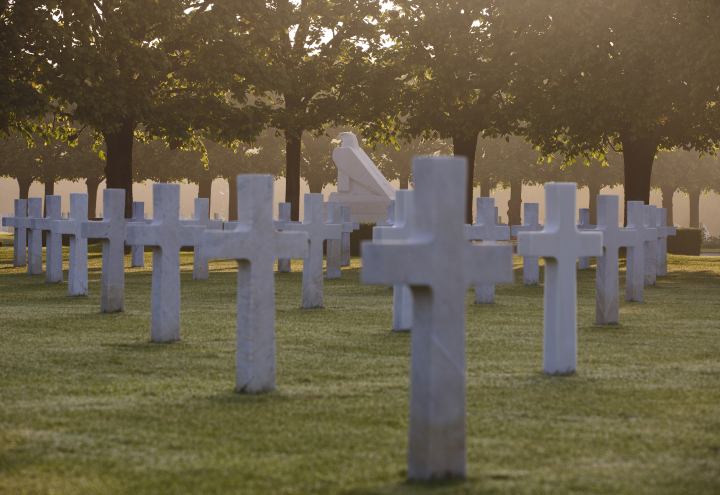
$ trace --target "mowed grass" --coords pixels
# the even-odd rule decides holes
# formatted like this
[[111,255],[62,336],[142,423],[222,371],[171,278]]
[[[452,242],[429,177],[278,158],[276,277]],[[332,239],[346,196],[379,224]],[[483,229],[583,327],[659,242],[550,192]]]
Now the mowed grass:
[[521,286],[521,259],[515,258],[516,284],[498,287],[495,306],[474,306],[472,287],[467,291],[467,480],[419,485],[406,482],[406,465],[410,334],[392,332],[392,291],[386,287],[359,284],[360,259],[342,271],[342,279],[325,282],[325,309],[301,310],[301,261],[293,264],[294,273],[276,275],[277,391],[253,396],[234,393],[236,276],[233,263],[212,262],[210,281],[192,281],[192,253],[182,253],[182,341],[170,344],[150,344],[151,253],[146,253],[147,268],[130,268],[126,257],[125,313],[99,314],[100,248],[94,246],[90,258],[90,296],[68,299],[66,283],[47,286],[44,275],[28,276],[23,268],[12,268],[12,247],[0,248],[0,494],[197,493],[341,493],[346,494],[465,493],[561,494],[565,493],[720,494],[720,258],[670,257],[669,275],[645,290],[646,303],[621,303],[621,325],[594,326],[594,269],[578,272],[579,370],[574,376],[550,377],[542,375],[542,287]]

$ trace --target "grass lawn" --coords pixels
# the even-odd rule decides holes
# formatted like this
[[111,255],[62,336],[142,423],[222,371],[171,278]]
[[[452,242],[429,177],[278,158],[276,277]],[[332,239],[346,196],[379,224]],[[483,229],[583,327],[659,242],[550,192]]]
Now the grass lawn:
[[278,390],[253,396],[234,394],[235,310],[236,277],[231,263],[212,262],[210,281],[192,281],[192,254],[182,254],[182,341],[170,344],[150,344],[151,269],[126,268],[125,314],[99,314],[100,248],[94,245],[90,259],[90,297],[67,298],[67,284],[45,285],[45,275],[32,276],[12,267],[12,247],[0,248],[0,494],[192,493],[213,494],[335,493],[352,494],[450,493],[577,494],[720,494],[720,258],[670,256],[669,275],[645,290],[646,303],[621,303],[621,326],[594,326],[594,270],[578,271],[579,372],[562,378],[542,375],[542,287],[521,286],[521,259],[515,258],[516,284],[498,287],[496,305],[474,306],[472,287],[467,293],[467,480],[420,485],[406,483],[409,353],[410,335],[391,332],[392,293],[387,287],[359,285],[360,260],[355,258],[339,280],[325,281],[325,309],[301,310],[301,273],[276,275]]

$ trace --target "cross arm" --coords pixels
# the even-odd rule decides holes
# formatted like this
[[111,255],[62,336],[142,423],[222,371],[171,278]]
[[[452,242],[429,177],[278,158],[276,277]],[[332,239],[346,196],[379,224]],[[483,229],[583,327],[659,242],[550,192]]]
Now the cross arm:
[[384,241],[380,243],[366,242],[361,243],[362,268],[361,273],[361,281],[366,284],[389,285],[432,285],[422,275],[424,271],[422,267],[426,265],[428,261],[423,253],[427,248],[426,244],[410,243],[406,241]]
[[341,224],[324,224],[324,228],[323,233],[326,239],[331,240],[341,240],[342,236],[343,229]]
[[275,253],[276,258],[285,259],[296,258],[294,259],[306,258],[309,253],[309,243],[308,234],[305,232],[276,232]]
[[126,226],[126,244],[131,245],[145,245],[149,246],[153,245],[157,245],[157,233],[154,232],[155,228],[145,224],[137,223],[131,223]]
[[70,235],[79,236],[81,230],[80,223],[76,221],[71,219],[72,220],[54,220],[52,223],[52,232],[59,234],[66,234]]
[[3,217],[2,220],[2,226],[13,227],[20,228],[19,226],[21,217]]
[[30,223],[30,228],[33,230],[40,230],[47,231],[51,230],[52,226],[52,220],[45,218],[34,218]]
[[470,269],[469,279],[469,283],[487,284],[504,283],[513,283],[513,247],[509,245],[490,244],[476,245],[468,245],[469,253],[469,261],[468,265]]
[[81,237],[86,238],[109,238],[112,231],[118,227],[113,228],[110,221],[102,221],[89,221],[81,223]]

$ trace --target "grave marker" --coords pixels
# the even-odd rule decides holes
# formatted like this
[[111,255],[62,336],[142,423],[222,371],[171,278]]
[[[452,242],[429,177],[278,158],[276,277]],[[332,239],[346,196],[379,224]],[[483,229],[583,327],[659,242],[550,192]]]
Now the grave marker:
[[[658,235],[659,239],[658,244],[658,253],[657,276],[667,276],[667,237],[670,235],[676,235],[676,227],[667,225],[667,210],[664,208],[657,208],[657,224],[659,233]],[[660,234],[660,227],[664,228],[662,234]]]
[[619,323],[619,248],[628,247],[632,245],[637,233],[632,229],[618,227],[619,209],[619,198],[615,195],[597,195],[597,224],[596,230],[603,233],[603,255],[597,258],[596,281],[596,324],[612,324]]
[[302,232],[277,232],[272,219],[273,176],[257,175],[237,175],[238,227],[231,231],[205,231],[204,236],[207,253],[212,258],[235,259],[238,263],[236,382],[236,391],[251,393],[276,389],[275,342],[275,298],[273,268],[276,258],[305,258],[309,249],[307,233]]
[[31,225],[32,231],[46,231],[46,283],[58,283],[63,281],[63,268],[62,239],[62,235],[53,235],[52,230],[53,221],[57,220],[62,221],[61,206],[61,195],[45,195],[47,217],[41,218],[33,218]]
[[350,214],[350,206],[342,206],[342,220],[343,224],[350,223],[352,224],[352,231],[346,231],[346,227],[343,227],[342,240],[342,266],[350,266],[351,262],[351,232],[355,230],[359,230],[359,222],[352,222]]
[[657,219],[656,221],[657,207],[653,205],[644,205],[643,210],[643,217],[645,226],[656,229],[655,239],[646,242],[644,248],[645,259],[644,266],[644,286],[652,286],[656,284],[657,266],[657,260],[658,230],[656,227]]
[[627,247],[626,272],[626,301],[644,302],[644,288],[645,244],[649,241],[657,240],[657,229],[648,227],[644,221],[644,204],[640,201],[627,201],[627,229],[633,229],[636,233],[632,245]]
[[543,373],[554,375],[572,373],[577,370],[577,319],[576,260],[582,256],[602,256],[602,232],[579,231],[575,225],[576,183],[546,183],[545,188],[546,222],[543,230],[539,232],[519,232],[518,237],[518,255],[542,256],[545,260]]
[[64,234],[69,235],[69,261],[68,284],[68,296],[88,296],[88,258],[87,239],[81,236],[81,228],[82,222],[88,222],[88,194],[70,193],[70,212],[67,220],[54,220],[52,226],[53,234],[60,237]]
[[395,200],[391,200],[387,207],[387,220],[384,222],[377,222],[375,226],[389,227],[393,225],[395,221]]
[[[407,241],[413,234],[414,216],[413,190],[397,190],[396,195],[396,223],[391,227],[373,227],[373,242],[393,240],[400,241]],[[412,316],[413,312],[412,293],[408,285],[393,285],[393,331],[409,331],[412,327]]]
[[[579,219],[578,230],[594,230],[595,226],[590,224],[590,210],[587,208],[580,208],[579,211]],[[590,258],[583,256],[578,259],[578,270],[590,269]]]
[[512,246],[474,245],[467,241],[464,220],[465,216],[467,163],[465,158],[443,157],[416,157],[413,161],[415,228],[410,238],[404,241],[365,242],[362,246],[363,268],[361,273],[363,283],[410,285],[413,297],[413,327],[411,339],[411,362],[408,479],[416,481],[426,481],[437,478],[466,476],[465,455],[465,294],[469,284],[508,283],[512,281]]
[[25,225],[27,217],[27,200],[21,199],[14,199],[14,217],[2,217],[2,226],[13,227],[14,239],[14,248],[13,267],[19,267],[26,266],[26,255],[27,229]]
[[28,243],[27,266],[27,272],[29,275],[42,274],[42,232],[37,230],[32,230],[32,223],[34,219],[42,219],[42,198],[28,198],[28,214],[27,218],[21,219],[21,223],[27,230]]
[[340,224],[328,224],[323,222],[323,207],[324,201],[323,194],[306,194],[304,200],[304,210],[305,214],[303,223],[290,225],[288,230],[308,233],[310,248],[308,254],[303,261],[303,283],[302,308],[310,308],[323,307],[323,241],[330,239],[341,239],[342,228]]
[[[517,237],[519,232],[538,232],[544,228],[539,224],[539,203],[524,203],[524,221],[523,225],[515,226],[511,226],[511,233],[512,237]],[[523,258],[523,285],[539,285],[539,258],[534,256],[527,256]]]
[[153,254],[152,287],[151,341],[156,342],[168,342],[180,339],[180,250],[182,246],[201,246],[204,228],[199,226],[185,226],[180,223],[179,215],[180,203],[180,184],[153,184],[153,221],[149,224],[127,224],[127,244],[151,246]]
[[[152,222],[146,218],[146,214],[144,212],[144,202],[133,202],[132,207],[133,215],[131,219],[127,220],[127,223],[133,223],[148,224]],[[131,248],[131,267],[144,267],[144,246],[140,245],[133,245]]]
[[[342,234],[339,239],[331,239],[327,240],[326,271],[326,279],[333,279],[341,277],[342,249]],[[326,223],[330,225],[339,225],[341,228],[341,234],[348,231],[348,225],[343,223],[341,218],[342,210],[340,202],[332,202],[330,201],[326,203],[327,207],[327,219]],[[352,232],[352,226],[350,223],[349,231]]]
[[[193,219],[180,221],[182,225],[191,226],[200,226],[207,230],[223,230],[223,222],[215,220],[210,220],[210,200],[207,198],[195,198],[194,203],[194,212]],[[209,279],[209,259],[205,253],[205,245],[195,246],[193,260],[193,280],[205,280]]]
[[105,216],[102,221],[90,221],[81,223],[81,238],[102,238],[102,265],[100,310],[107,313],[124,311],[124,249],[127,223],[124,217],[125,209],[125,189],[104,189],[103,194],[103,207]]
[[[298,224],[301,222],[293,222],[291,219],[291,203],[283,202],[279,204],[278,220],[274,222],[276,230],[281,231],[286,230],[288,224]],[[292,271],[291,263],[291,259],[277,259],[277,269],[278,273],[288,273]]]
[[[475,225],[466,225],[466,234],[468,240],[492,241],[505,240],[510,240],[510,230],[509,226],[496,223],[497,216],[497,209],[494,205],[494,198],[482,197],[476,198],[476,206],[477,216]],[[475,284],[475,304],[493,304],[495,301],[495,285],[481,285]]]

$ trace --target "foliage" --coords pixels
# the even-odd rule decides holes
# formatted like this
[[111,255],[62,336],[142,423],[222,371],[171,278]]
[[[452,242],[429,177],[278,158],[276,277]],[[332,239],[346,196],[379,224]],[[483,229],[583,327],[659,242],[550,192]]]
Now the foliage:
[[434,139],[424,139],[420,137],[409,141],[398,140],[397,144],[390,144],[378,143],[375,150],[369,153],[378,168],[388,181],[399,180],[401,189],[407,189],[412,181],[412,159],[416,156],[439,155],[452,155],[452,144],[446,140]]

